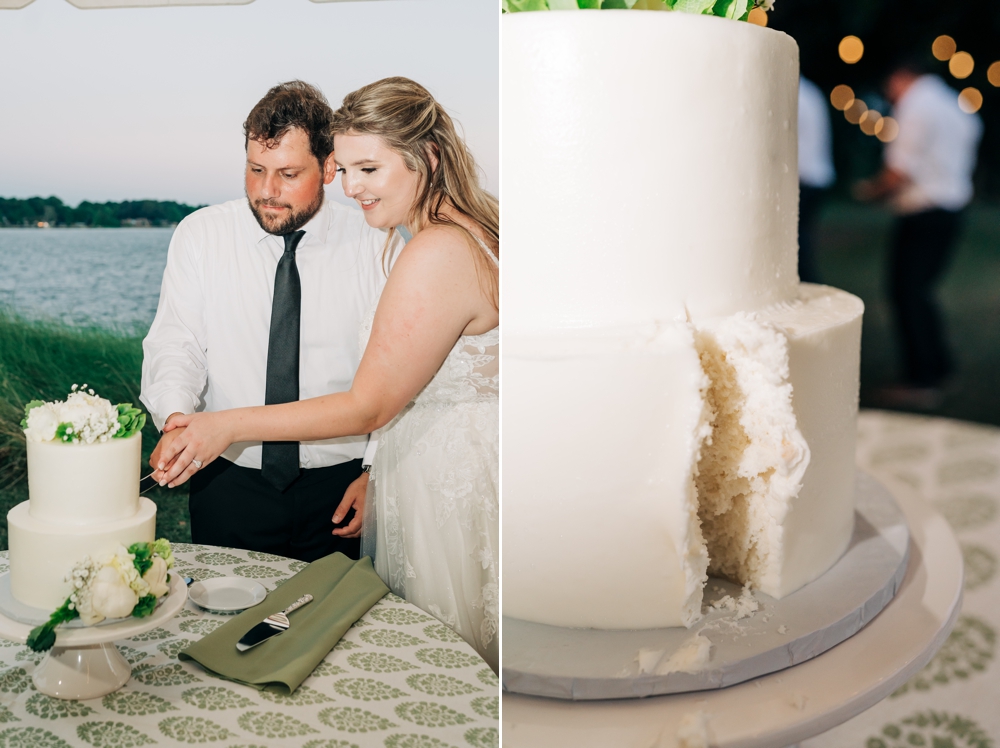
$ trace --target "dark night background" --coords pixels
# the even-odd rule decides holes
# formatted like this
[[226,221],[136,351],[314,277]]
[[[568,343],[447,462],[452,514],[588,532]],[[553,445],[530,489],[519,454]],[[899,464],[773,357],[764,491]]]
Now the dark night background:
[[[1000,201],[1000,143],[995,136],[1000,125],[1000,91],[988,83],[986,73],[988,66],[1000,58],[1000,6],[982,0],[939,2],[924,0],[855,0],[833,3],[814,0],[776,0],[768,25],[791,35],[799,43],[801,72],[827,93],[838,84],[848,84],[869,106],[881,96],[881,81],[896,58],[914,54],[923,55],[946,81],[958,90],[970,85],[978,88],[985,98],[979,114],[983,119],[985,127],[976,179],[977,197]],[[877,140],[863,134],[832,109],[838,187],[846,194],[846,178],[853,179],[869,175],[878,167],[881,149]],[[946,62],[935,61],[930,52],[932,40],[943,34],[953,37],[962,51],[970,52],[976,63],[972,76],[960,81],[951,77]],[[865,44],[864,56],[857,64],[849,65],[840,60],[837,50],[840,40],[847,35],[857,35]],[[887,114],[888,104],[873,107]]]
[[[982,1],[932,2],[925,0],[852,0],[834,3],[811,0],[777,0],[767,25],[790,34],[799,43],[802,72],[828,95],[835,85],[848,84],[869,106],[889,115],[890,107],[882,98],[881,83],[894,61],[913,54],[925,56],[932,69],[957,91],[972,85],[984,95],[979,113],[985,126],[975,178],[976,198],[966,211],[964,228],[938,294],[959,372],[946,388],[944,403],[930,414],[1000,425],[1000,261],[1000,90],[987,81],[987,67],[1000,58],[1000,6]],[[875,173],[881,165],[882,144],[874,137],[865,135],[830,106],[837,182],[823,211],[817,243],[818,263],[823,282],[858,294],[866,304],[862,349],[862,407],[876,406],[875,388],[898,381],[896,340],[885,290],[885,263],[893,216],[883,206],[859,204],[850,199],[851,183]],[[971,53],[976,68],[968,78],[957,81],[949,72],[947,62],[937,62],[931,54],[931,42],[943,33],[954,38],[960,51]],[[854,65],[845,64],[838,56],[839,41],[848,34],[858,36],[865,45],[863,58]]]

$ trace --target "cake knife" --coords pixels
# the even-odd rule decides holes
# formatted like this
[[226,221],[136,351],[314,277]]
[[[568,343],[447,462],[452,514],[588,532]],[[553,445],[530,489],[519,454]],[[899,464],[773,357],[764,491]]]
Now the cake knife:
[[270,615],[251,629],[237,642],[236,647],[241,653],[285,631],[291,626],[287,614],[311,602],[314,597],[310,594],[306,594],[280,612]]

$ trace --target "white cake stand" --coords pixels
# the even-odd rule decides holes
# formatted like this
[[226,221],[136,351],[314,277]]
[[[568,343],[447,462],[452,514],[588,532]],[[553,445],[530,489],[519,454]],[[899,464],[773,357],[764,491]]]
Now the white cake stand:
[[[884,699],[923,667],[944,642],[958,617],[962,594],[963,566],[960,548],[946,521],[915,494],[894,484],[893,493],[908,520],[911,544],[906,574],[893,600],[865,628],[830,650],[802,664],[728,688],[637,699],[576,702],[504,693],[502,718],[505,748],[673,748],[706,744],[715,748],[781,748],[820,734],[853,717]],[[693,736],[700,731],[706,742]]]
[[[176,616],[187,600],[187,588],[182,578],[176,573],[172,573],[169,593],[151,615],[145,618],[129,619],[105,625],[79,628],[57,627],[56,632],[56,644],[44,657],[34,671],[32,678],[37,690],[44,694],[61,699],[84,700],[102,697],[121,688],[130,678],[131,666],[115,647],[114,642],[155,628]],[[34,626],[13,620],[0,612],[0,638],[24,644]]]

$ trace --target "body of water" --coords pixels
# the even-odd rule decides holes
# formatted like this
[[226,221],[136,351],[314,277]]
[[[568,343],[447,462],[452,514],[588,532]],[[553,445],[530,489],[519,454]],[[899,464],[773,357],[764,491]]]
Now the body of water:
[[106,229],[64,228],[56,229],[0,228],[0,307],[29,318],[50,318],[76,325],[96,325],[113,328],[148,327],[155,314],[169,242],[173,232],[172,228],[120,228]]

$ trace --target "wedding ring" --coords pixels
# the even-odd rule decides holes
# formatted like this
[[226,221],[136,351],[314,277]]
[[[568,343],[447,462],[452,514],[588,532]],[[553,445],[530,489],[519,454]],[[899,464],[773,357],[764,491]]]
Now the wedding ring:
[[192,463],[196,468],[200,470],[201,469],[203,465],[202,461],[200,461],[196,459],[192,459]]

